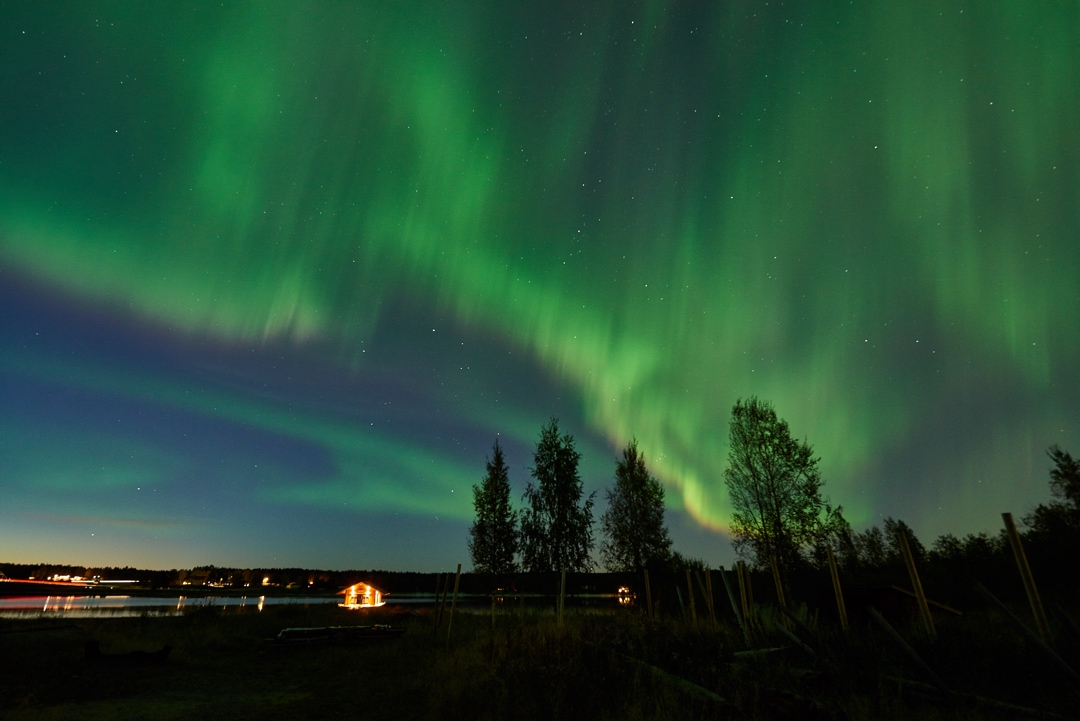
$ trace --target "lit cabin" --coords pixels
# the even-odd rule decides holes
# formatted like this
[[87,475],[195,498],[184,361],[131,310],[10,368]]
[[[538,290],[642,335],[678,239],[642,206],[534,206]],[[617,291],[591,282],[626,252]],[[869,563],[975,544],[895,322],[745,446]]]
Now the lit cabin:
[[357,583],[340,592],[345,595],[345,601],[338,606],[351,609],[368,608],[378,607],[386,604],[381,592],[369,585],[364,583]]

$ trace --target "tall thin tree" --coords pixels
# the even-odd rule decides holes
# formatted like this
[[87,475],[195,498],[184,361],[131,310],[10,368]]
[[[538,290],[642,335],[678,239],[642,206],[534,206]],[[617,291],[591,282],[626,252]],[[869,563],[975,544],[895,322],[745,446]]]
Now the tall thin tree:
[[517,515],[510,505],[510,486],[507,466],[497,438],[493,446],[492,458],[486,461],[487,472],[481,483],[473,486],[474,505],[476,516],[474,523],[470,526],[468,545],[475,571],[498,574],[516,571],[515,557],[518,549],[519,535],[517,524]]
[[733,407],[729,430],[729,467],[723,472],[734,512],[731,525],[736,551],[763,566],[775,559],[783,569],[799,565],[804,561],[804,553],[816,542],[828,537],[844,526],[840,507],[832,508],[820,493],[823,483],[811,445],[792,439],[787,423],[778,417],[771,404],[752,397],[745,401],[739,399]]
[[560,434],[557,419],[553,418],[543,427],[534,454],[534,462],[531,474],[536,483],[529,483],[524,495],[527,505],[522,514],[521,527],[521,546],[522,564],[527,571],[589,570],[593,543],[592,514],[595,492],[583,500],[583,484],[578,471],[580,455],[570,434]]
[[646,467],[644,455],[639,452],[635,437],[623,451],[622,458],[616,460],[615,485],[606,491],[608,507],[600,519],[604,537],[600,550],[601,559],[608,571],[639,571],[661,564],[666,564],[672,557],[671,540],[664,522],[664,488]]

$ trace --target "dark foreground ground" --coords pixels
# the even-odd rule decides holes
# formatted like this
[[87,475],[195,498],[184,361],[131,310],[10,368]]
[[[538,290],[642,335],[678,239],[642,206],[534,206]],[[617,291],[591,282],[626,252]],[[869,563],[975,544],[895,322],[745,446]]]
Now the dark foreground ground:
[[[67,621],[35,619],[0,621],[0,719],[229,719],[339,719],[346,715],[390,719],[945,719],[1077,718],[1080,687],[996,618],[970,619],[954,626],[942,624],[936,644],[909,628],[904,633],[917,653],[940,675],[943,692],[884,631],[866,628],[847,636],[808,620],[805,626],[764,615],[749,651],[736,627],[673,619],[650,621],[641,613],[571,613],[560,628],[551,612],[505,610],[494,619],[487,612],[457,613],[448,642],[446,618],[438,630],[431,610],[350,612],[331,606],[278,606],[264,610],[204,608],[173,618],[140,617]],[[283,627],[336,625],[384,622],[408,627],[403,637],[374,644],[276,648],[264,641]],[[98,640],[102,654],[174,647],[165,663],[149,657],[126,662],[86,659],[85,641]]]

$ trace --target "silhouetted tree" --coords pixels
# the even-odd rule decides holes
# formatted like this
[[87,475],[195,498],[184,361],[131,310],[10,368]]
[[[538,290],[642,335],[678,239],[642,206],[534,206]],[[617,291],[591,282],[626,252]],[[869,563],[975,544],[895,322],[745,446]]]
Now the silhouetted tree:
[[920,563],[926,556],[926,548],[917,537],[914,532],[903,520],[886,517],[883,522],[884,528],[884,534],[888,544],[888,558],[892,561],[902,564],[903,558],[898,539],[898,534],[905,534],[913,558],[916,563]]
[[1011,551],[1003,534],[993,537],[985,532],[969,534],[961,539],[952,534],[946,533],[936,539],[926,557],[928,567],[935,570],[945,578],[954,582],[959,579],[970,579],[977,580],[993,576],[1009,566],[1011,559]]
[[[883,521],[883,527],[874,526],[861,532],[850,534],[850,553],[853,557],[853,562],[848,566],[852,570],[880,571],[886,569],[898,570],[905,568],[898,539],[898,533],[903,533],[907,538],[914,559],[918,564],[928,557],[925,547],[912,530],[904,521],[887,516]],[[951,536],[937,539],[943,553],[953,553],[959,541]],[[933,558],[943,557],[939,554]]]
[[1050,472],[1050,478],[1051,494],[1054,499],[1075,511],[1080,510],[1080,460],[1074,459],[1070,455],[1055,444],[1048,449],[1047,454],[1054,462],[1054,467]]
[[709,566],[706,561],[700,558],[685,556],[676,550],[672,550],[666,564],[668,568],[677,571],[688,569],[692,571],[696,571],[705,572],[709,570]]
[[836,535],[836,541],[834,549],[839,566],[844,569],[850,571],[856,570],[859,566],[859,553],[856,541],[855,534],[850,525],[845,518],[843,526]]
[[837,533],[841,526],[841,508],[832,508],[821,495],[822,481],[810,444],[793,440],[786,422],[778,418],[771,404],[752,397],[745,401],[739,399],[733,407],[729,430],[729,467],[723,472],[734,512],[731,525],[736,553],[764,567],[774,556],[781,568],[791,568],[803,564],[805,551],[814,544]]
[[819,569],[828,569],[828,548],[832,547],[838,566],[845,568],[851,568],[856,560],[856,551],[853,543],[851,526],[843,516],[838,508],[830,532],[816,539],[809,548],[808,559],[813,567]]
[[884,534],[879,527],[875,526],[858,533],[853,534],[852,538],[858,560],[857,564],[859,568],[880,569],[888,563],[888,544]]
[[1025,520],[1025,524],[1037,535],[1058,535],[1065,533],[1072,535],[1080,529],[1080,462],[1055,444],[1047,450],[1047,454],[1055,464],[1050,471],[1050,488],[1052,501],[1048,504],[1040,504]]
[[531,474],[537,484],[529,483],[524,495],[527,506],[522,513],[521,526],[521,544],[522,566],[529,571],[587,571],[591,568],[592,532],[592,510],[595,492],[583,500],[583,485],[578,472],[580,454],[576,451],[573,437],[569,434],[560,435],[557,419],[552,418],[548,425],[543,427],[534,454],[534,462]]
[[515,572],[516,568],[515,557],[518,549],[519,535],[517,524],[517,515],[510,505],[510,488],[508,470],[497,438],[493,446],[492,458],[486,461],[487,474],[480,484],[473,486],[474,507],[476,512],[475,522],[470,526],[468,545],[475,572],[499,574]]
[[608,571],[638,571],[667,563],[671,557],[671,540],[664,522],[664,488],[651,474],[645,464],[643,455],[638,450],[636,438],[623,451],[622,458],[616,460],[615,485],[606,491],[608,508],[600,519],[605,538],[600,547],[601,558]]
[[1051,502],[1037,506],[1023,521],[1028,530],[1025,535],[1029,558],[1034,566],[1052,567],[1072,564],[1080,547],[1080,461],[1053,444],[1046,452],[1054,464],[1049,473],[1050,479]]
[[932,545],[928,555],[929,559],[935,563],[955,563],[962,560],[964,556],[964,544],[962,540],[949,532],[938,537]]

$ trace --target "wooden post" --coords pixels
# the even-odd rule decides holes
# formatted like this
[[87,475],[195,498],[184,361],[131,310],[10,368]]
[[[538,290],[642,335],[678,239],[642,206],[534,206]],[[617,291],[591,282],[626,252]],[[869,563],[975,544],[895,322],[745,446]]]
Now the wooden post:
[[455,579],[453,597],[448,624],[447,642],[449,645],[450,636],[454,614],[456,607],[456,602],[458,595],[461,570],[461,564],[458,564]]
[[839,578],[837,566],[831,544],[826,547],[827,551],[830,573],[836,599],[841,626],[843,632],[847,633],[849,629],[848,619],[842,589]]
[[819,643],[818,635],[804,622],[797,615],[787,608],[781,608],[782,615],[796,628],[800,630],[805,634],[807,638]]
[[748,607],[749,611],[748,622],[755,623],[759,621],[756,609],[756,605],[753,594],[752,579],[749,566],[743,561],[743,568],[746,585]]
[[431,616],[435,623],[432,632],[438,627],[438,597],[443,595],[443,573],[435,573],[435,605],[431,611]]
[[560,627],[563,625],[563,617],[565,593],[566,577],[566,571],[564,568],[561,572],[560,588],[557,606],[557,622]]
[[[800,639],[797,635],[782,624],[777,624],[775,628],[790,640],[799,648],[812,658],[816,658],[817,654],[815,650]],[[781,609],[786,611],[786,608]]]
[[1002,514],[1011,547],[1021,576],[1034,617],[1037,630],[1044,643],[1053,646],[1053,641],[1047,617],[1038,592],[1018,533],[1010,512]]
[[752,595],[748,570],[743,562],[739,561],[735,567],[736,575],[739,587],[742,617],[748,628],[751,622],[753,608]]
[[442,586],[436,595],[436,621],[435,628],[441,627],[441,622],[445,609],[446,595],[447,597],[449,586],[449,574],[439,574],[442,581]]
[[770,563],[772,570],[773,578],[777,593],[778,601],[781,608],[787,608],[785,597],[777,562],[775,555],[770,557]]
[[1056,614],[1066,630],[1067,635],[1070,635],[1074,643],[1080,644],[1080,628],[1059,603],[1055,605]]
[[716,622],[712,595],[711,590],[711,570],[706,570],[703,574],[695,572],[695,576],[700,590],[706,602],[706,608],[709,614],[710,622],[710,626],[715,626]]
[[644,573],[644,578],[646,594],[647,611],[650,619],[653,619],[653,607],[651,593],[651,588],[649,575],[649,571],[645,568]]
[[712,625],[716,626],[716,618],[714,604],[714,598],[711,580],[711,570],[707,569],[705,572],[705,580],[710,618]]
[[901,527],[897,532],[900,549],[917,599],[919,609],[926,629],[931,640],[936,640],[936,631],[923,588],[917,572],[906,534]]
[[691,575],[691,571],[688,567],[686,570],[686,579],[688,590],[692,625],[697,627],[696,609],[692,579]]
[[746,579],[746,608],[750,609],[751,615],[754,615],[754,585],[751,581],[750,572],[750,568],[747,568],[745,563],[743,563],[743,571],[745,571]]
[[944,695],[950,696],[951,692],[941,679],[902,637],[880,614],[876,609],[871,606],[866,609],[871,618],[887,633]]
[[730,584],[728,580],[723,565],[719,570],[733,611],[736,617],[739,626],[743,633],[744,639],[748,648],[751,647],[750,636],[746,622],[740,611]]
[[1044,653],[1050,659],[1067,675],[1075,682],[1080,682],[1080,675],[1046,643],[1035,633],[1028,628],[1009,608],[981,584],[976,583],[975,590],[992,602],[1021,632],[1033,645]]

